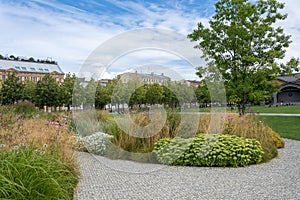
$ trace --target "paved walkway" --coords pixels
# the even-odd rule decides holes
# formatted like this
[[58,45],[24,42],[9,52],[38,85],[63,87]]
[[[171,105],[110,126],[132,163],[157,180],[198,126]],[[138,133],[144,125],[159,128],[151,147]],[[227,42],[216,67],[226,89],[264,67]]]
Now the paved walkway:
[[75,199],[81,200],[100,199],[300,199],[300,141],[290,140],[286,139],[286,147],[279,150],[279,156],[266,163],[240,168],[220,168],[198,167],[179,167],[150,164],[145,164],[128,161],[116,160],[112,160],[99,156],[94,156],[87,153],[79,153],[78,156],[80,162],[81,178],[75,193]]

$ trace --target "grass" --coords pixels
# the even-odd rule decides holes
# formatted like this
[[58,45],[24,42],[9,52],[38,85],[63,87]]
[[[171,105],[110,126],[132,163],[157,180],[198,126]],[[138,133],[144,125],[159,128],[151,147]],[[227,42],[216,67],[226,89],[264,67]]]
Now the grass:
[[274,106],[270,107],[266,106],[250,106],[248,110],[252,109],[254,112],[267,113],[275,113],[292,114],[300,114],[300,105],[295,105],[293,106],[280,106],[276,107]]
[[74,133],[70,131],[69,125],[70,121],[66,113],[55,113],[51,114],[43,113],[32,110],[24,113],[17,112],[17,105],[5,106],[0,107],[0,199],[73,199],[73,191],[77,184],[78,180],[78,171],[74,153],[74,149],[76,142]]
[[0,181],[1,185],[0,190],[0,195],[1,199],[72,199],[74,186],[77,182],[77,177],[69,170],[69,166],[65,163],[60,161],[56,154],[54,154],[50,151],[45,150],[38,150],[32,147],[26,148],[22,146],[9,150],[0,150]]
[[[300,114],[300,105],[287,106],[283,105],[285,106],[277,106],[279,107],[274,106],[270,107],[266,106],[251,106],[247,107],[246,112],[249,112],[251,109],[255,114],[256,112],[263,113],[274,113],[291,114]],[[199,112],[209,112],[212,110],[209,108],[198,108]],[[226,108],[227,112],[231,112],[231,109],[228,107]],[[237,112],[237,108],[235,107],[233,111],[233,112]],[[190,109],[191,111],[195,111],[195,109]],[[215,109],[217,109],[216,107]]]
[[[263,160],[267,161],[277,156],[277,148],[284,147],[284,142],[277,133],[276,133],[270,128],[257,120],[252,116],[246,116],[242,117],[232,114],[227,114],[226,117],[218,116],[214,116],[214,122],[211,124],[211,115],[200,115],[200,119],[193,118],[194,115],[186,115],[185,123],[182,122],[182,116],[178,112],[169,110],[167,113],[167,118],[166,122],[154,123],[153,129],[156,129],[161,124],[162,126],[155,135],[148,137],[135,137],[132,133],[135,128],[131,125],[127,126],[125,131],[121,129],[110,114],[102,111],[97,111],[98,120],[101,122],[100,128],[106,133],[114,136],[112,141],[117,149],[108,150],[108,156],[112,158],[137,160],[133,157],[135,153],[140,153],[146,157],[142,158],[139,158],[139,161],[151,162],[152,157],[147,154],[152,152],[155,143],[164,138],[172,138],[176,137],[187,138],[193,138],[196,133],[220,133],[220,129],[218,127],[222,126],[222,122],[226,123],[222,134],[228,134],[258,140],[262,145],[265,154]],[[140,113],[131,114],[131,119],[138,125],[142,127],[149,125],[149,119],[147,113],[139,112]],[[82,127],[86,130],[86,127],[92,127],[90,120],[85,117],[81,119]],[[126,117],[125,115],[114,116],[118,118]],[[149,132],[143,132],[143,136],[147,136]],[[127,151],[125,156],[124,151],[118,151],[118,149]],[[195,120],[200,120],[198,125]],[[83,132],[83,136],[85,136],[86,131]]]
[[300,117],[284,116],[257,116],[258,119],[262,121],[268,125],[275,131],[281,135],[282,137],[291,139],[300,140]]

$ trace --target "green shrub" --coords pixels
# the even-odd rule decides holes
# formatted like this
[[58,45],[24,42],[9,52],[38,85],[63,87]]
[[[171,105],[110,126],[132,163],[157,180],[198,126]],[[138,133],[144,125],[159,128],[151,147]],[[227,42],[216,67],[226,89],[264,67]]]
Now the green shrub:
[[30,115],[34,113],[36,111],[34,103],[33,103],[29,101],[25,100],[26,101],[20,101],[16,103],[18,104],[14,104],[13,107],[15,108],[15,112],[19,114],[25,114]]
[[77,183],[77,178],[68,163],[61,162],[57,157],[58,156],[55,152],[35,150],[34,148],[22,146],[16,146],[10,150],[2,148],[0,152],[0,199],[73,199],[73,190]]
[[262,161],[264,153],[260,144],[256,139],[248,139],[232,135],[206,134],[200,134],[193,138],[185,139],[181,138],[167,139],[160,139],[155,145],[153,151],[158,162],[164,164],[186,166],[231,166],[236,167],[259,163]]

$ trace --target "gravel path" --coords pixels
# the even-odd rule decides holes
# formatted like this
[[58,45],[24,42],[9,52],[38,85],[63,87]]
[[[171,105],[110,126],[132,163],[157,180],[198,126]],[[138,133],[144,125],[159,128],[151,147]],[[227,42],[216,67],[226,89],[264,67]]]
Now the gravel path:
[[285,139],[286,147],[279,150],[279,156],[267,163],[241,168],[220,168],[198,167],[174,167],[152,164],[145,164],[128,161],[114,160],[110,160],[104,157],[91,155],[87,153],[79,153],[78,157],[80,162],[81,178],[75,193],[75,199],[81,200],[100,199],[300,199],[300,141]]

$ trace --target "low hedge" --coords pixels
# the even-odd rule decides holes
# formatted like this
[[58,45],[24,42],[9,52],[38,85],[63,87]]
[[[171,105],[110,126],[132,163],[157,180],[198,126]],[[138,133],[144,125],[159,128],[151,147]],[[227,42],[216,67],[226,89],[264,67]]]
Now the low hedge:
[[257,140],[244,138],[232,135],[222,134],[200,134],[193,138],[186,139],[180,138],[176,138],[172,139],[166,138],[159,140],[154,147],[153,152],[157,161],[163,164],[185,166],[216,166],[221,167],[230,166],[234,167],[245,166],[262,162],[264,153],[260,143]]

